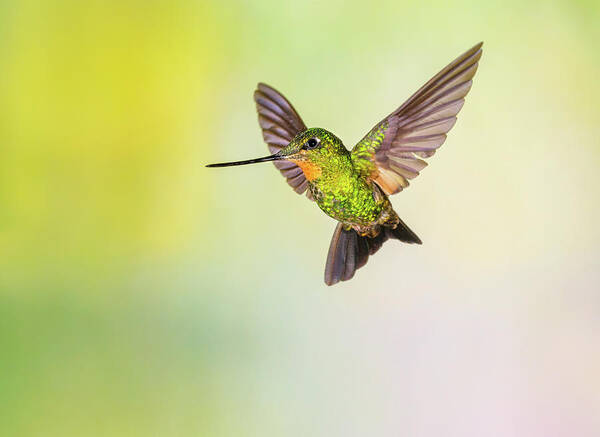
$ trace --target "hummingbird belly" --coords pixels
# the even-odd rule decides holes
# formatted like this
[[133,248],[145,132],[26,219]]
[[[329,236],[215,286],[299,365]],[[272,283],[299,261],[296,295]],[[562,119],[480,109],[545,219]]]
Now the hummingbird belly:
[[320,208],[329,216],[343,223],[363,227],[377,224],[386,206],[386,199],[377,199],[369,185],[359,180],[353,180],[351,183],[329,187],[311,183],[309,185],[314,198]]

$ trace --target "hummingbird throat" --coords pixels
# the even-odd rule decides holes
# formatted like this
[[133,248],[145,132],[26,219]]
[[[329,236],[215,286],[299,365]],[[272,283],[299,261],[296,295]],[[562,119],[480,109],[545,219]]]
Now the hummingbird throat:
[[317,178],[321,175],[322,171],[321,167],[317,164],[307,160],[296,160],[288,159],[297,165],[303,171],[304,175],[309,182]]

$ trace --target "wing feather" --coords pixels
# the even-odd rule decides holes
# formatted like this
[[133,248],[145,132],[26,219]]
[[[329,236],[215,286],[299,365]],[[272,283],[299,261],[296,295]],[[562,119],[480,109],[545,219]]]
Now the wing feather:
[[473,78],[477,70],[482,53],[482,43],[479,43],[452,62],[431,79],[395,111],[375,126],[352,150],[352,158],[356,166],[363,175],[372,179],[389,195],[400,191],[409,185],[408,179],[414,179],[427,164],[421,158],[430,158],[446,140],[446,136],[456,122],[456,116],[463,106],[465,97],[471,89]]
[[[273,88],[260,82],[254,94],[254,99],[256,103],[259,124],[262,130],[263,139],[267,143],[270,153],[274,154],[290,143],[295,136],[305,130],[306,126],[292,105],[283,95]],[[287,161],[273,161],[274,165],[278,168],[291,187],[299,194],[306,192],[308,197],[312,198],[307,190],[308,184],[302,170],[294,163]]]

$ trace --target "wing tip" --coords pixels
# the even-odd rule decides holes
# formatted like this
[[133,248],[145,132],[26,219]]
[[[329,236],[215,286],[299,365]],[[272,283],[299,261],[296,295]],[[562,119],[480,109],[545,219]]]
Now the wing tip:
[[484,43],[485,42],[481,41],[478,43],[469,50],[466,54],[465,59],[471,57],[475,57],[475,58],[472,63],[473,64],[477,64],[479,61],[482,55],[483,51],[483,45]]
[[484,43],[483,41],[480,41],[472,47],[466,52],[465,51],[465,55],[471,55],[479,51],[482,51],[482,47]]
[[271,89],[275,89],[274,88],[267,84],[263,82],[258,82],[257,86],[257,90]]

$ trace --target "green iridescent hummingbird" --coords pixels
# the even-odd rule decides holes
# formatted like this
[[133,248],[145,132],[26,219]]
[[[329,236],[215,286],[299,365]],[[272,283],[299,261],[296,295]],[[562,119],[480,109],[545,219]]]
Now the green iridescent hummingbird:
[[483,43],[479,43],[444,68],[408,99],[405,103],[376,125],[349,151],[335,135],[322,128],[307,128],[295,109],[283,95],[268,85],[260,83],[254,94],[260,126],[271,155],[256,159],[208,165],[208,167],[223,167],[273,161],[290,186],[299,194],[306,193],[325,213],[338,221],[330,245],[325,268],[325,281],[328,286],[352,278],[356,270],[366,264],[368,257],[376,252],[387,239],[395,239],[411,244],[422,244],[418,236],[401,220],[389,201],[388,196],[400,192],[428,164],[420,158],[430,158],[444,142],[447,134],[452,127],[469,91],[481,57]]

